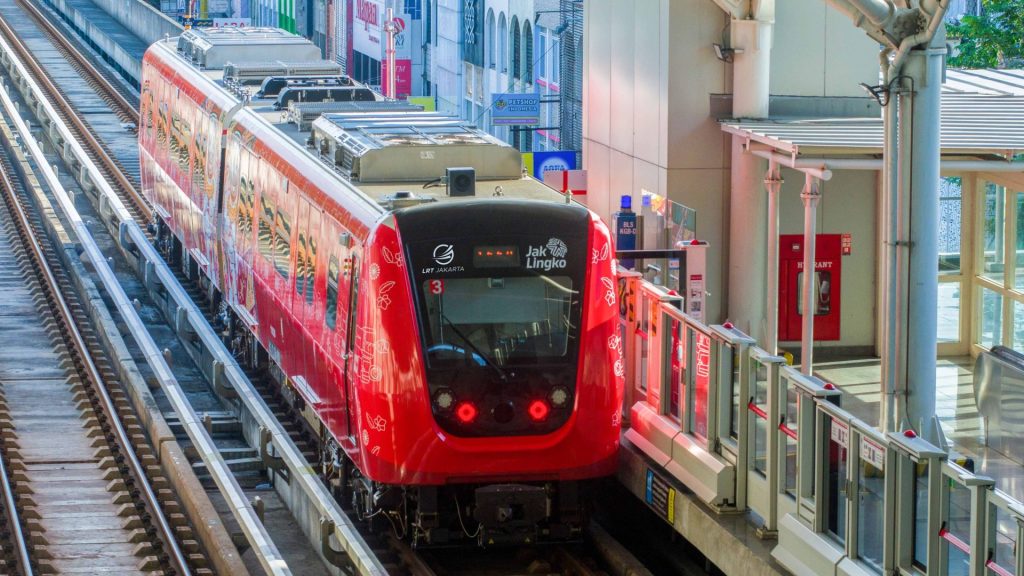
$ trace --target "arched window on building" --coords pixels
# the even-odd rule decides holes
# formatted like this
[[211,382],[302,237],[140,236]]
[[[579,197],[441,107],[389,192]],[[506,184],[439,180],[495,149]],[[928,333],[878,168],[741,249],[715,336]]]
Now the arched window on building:
[[486,64],[492,69],[494,69],[496,65],[495,60],[495,44],[496,24],[493,9],[489,9],[486,18],[486,28],[485,32],[486,36]]
[[499,72],[504,73],[508,71],[508,56],[507,52],[508,36],[508,30],[505,15],[501,13],[498,20],[498,29],[497,33],[498,49],[497,61]]
[[534,80],[533,74],[534,70],[533,53],[534,39],[530,22],[527,19],[524,23],[522,34],[522,67],[523,69],[522,78],[525,82],[533,84]]
[[510,48],[511,56],[511,74],[514,80],[519,80],[522,76],[522,65],[521,30],[518,18],[513,15],[510,33],[511,39],[511,44]]

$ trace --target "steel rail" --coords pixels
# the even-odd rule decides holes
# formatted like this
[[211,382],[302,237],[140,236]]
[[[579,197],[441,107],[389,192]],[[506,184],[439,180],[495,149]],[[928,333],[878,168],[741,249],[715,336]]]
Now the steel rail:
[[[153,371],[154,375],[180,419],[192,442],[229,506],[266,573],[284,576],[291,574],[286,561],[279,551],[205,428],[155,342],[125,292],[53,169],[47,162],[41,149],[22,119],[14,114],[15,108],[7,93],[0,89],[0,100],[11,116],[47,184],[53,192],[59,206],[77,235],[100,280]],[[24,77],[31,91],[48,113],[49,119],[88,174],[90,179],[106,200],[108,208],[120,217],[121,225],[134,231],[133,239],[143,253],[159,257],[139,226],[96,166],[60,119],[48,101],[42,99],[39,88],[32,78]],[[0,49],[11,55],[11,46],[0,37]],[[14,63],[24,75],[23,63],[17,58]],[[172,273],[165,267],[166,273],[173,279]]]
[[[11,487],[11,483],[6,464],[3,458],[0,458],[0,484],[2,484],[3,500],[11,530],[22,575],[27,576],[34,576],[26,537],[20,523],[15,496]],[[0,162],[0,184],[11,198],[15,196],[15,186],[7,169]]]
[[17,56],[23,67],[28,71],[46,97],[44,104],[51,108],[50,101],[57,103],[57,109],[53,109],[57,114],[51,116],[51,121],[59,118],[74,128],[71,140],[85,142],[96,157],[107,169],[108,174],[131,199],[132,203],[146,221],[152,219],[152,209],[133,184],[119,168],[117,163],[110,155],[92,131],[79,116],[60,90],[31,54],[4,17],[0,16],[0,31],[9,40],[8,52]]
[[[104,379],[97,366],[62,291],[55,274],[47,261],[41,245],[33,233],[27,212],[13,189],[9,188],[7,192],[7,200],[23,231],[24,239],[36,264],[38,274],[52,295],[52,305],[64,326],[64,333],[82,364],[81,369],[93,384],[104,411],[108,417],[108,424],[114,433],[114,437],[135,479],[135,484],[165,545],[171,565],[182,575],[191,575],[186,555],[182,550],[169,523],[128,435],[118,415],[117,408],[107,389]],[[17,113],[8,93],[3,92],[0,97],[9,116]],[[17,128],[23,139],[30,138],[31,134],[23,123]],[[39,156],[34,160],[39,163]]]

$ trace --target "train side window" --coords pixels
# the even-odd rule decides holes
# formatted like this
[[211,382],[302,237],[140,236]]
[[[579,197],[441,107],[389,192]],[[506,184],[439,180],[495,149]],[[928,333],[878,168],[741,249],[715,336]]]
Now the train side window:
[[273,243],[273,233],[275,209],[273,203],[264,196],[261,198],[262,204],[262,212],[259,224],[259,246],[260,252],[268,261],[272,261]]
[[308,247],[306,263],[306,284],[305,293],[307,304],[312,304],[314,300],[314,286],[316,271],[317,254],[316,239],[312,234],[308,241]]
[[336,326],[337,307],[339,289],[338,285],[339,265],[337,257],[332,255],[329,261],[328,268],[326,298],[325,319],[325,323],[332,331]]
[[277,210],[277,225],[275,228],[275,255],[274,262],[276,270],[283,278],[287,279],[289,270],[290,258],[290,251],[291,229],[288,217],[281,210]]
[[307,242],[304,234],[301,230],[298,234],[296,260],[295,289],[300,298],[304,296],[305,285],[307,277]]

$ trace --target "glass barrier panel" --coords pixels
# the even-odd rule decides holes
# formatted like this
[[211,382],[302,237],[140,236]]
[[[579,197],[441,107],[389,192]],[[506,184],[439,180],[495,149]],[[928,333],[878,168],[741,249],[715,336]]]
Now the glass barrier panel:
[[1017,522],[1013,516],[1004,509],[996,506],[990,505],[989,509],[994,518],[995,530],[995,539],[994,546],[989,545],[990,555],[986,563],[987,572],[998,576],[1014,576],[1016,567],[1015,553],[1017,534]]
[[949,576],[970,576],[970,552],[971,494],[968,488],[954,481],[950,481],[947,504],[948,518],[939,535],[947,542],[946,551],[946,557]]
[[687,340],[684,324],[678,320],[672,319],[670,323],[670,333],[672,339],[670,353],[671,359],[669,380],[671,387],[669,402],[670,415],[682,422],[686,396],[685,392],[687,361]]
[[728,394],[731,399],[731,409],[729,413],[729,421],[728,428],[730,437],[735,440],[738,440],[738,436],[741,400],[740,397],[740,374],[741,360],[740,356],[735,349],[730,346],[728,350],[731,356],[732,372],[731,377],[728,382],[729,388]]
[[748,402],[747,407],[753,419],[753,469],[762,476],[766,476],[767,453],[768,443],[767,402],[770,367],[750,357],[751,368],[750,373],[752,380],[750,388],[752,395]]
[[837,541],[841,546],[845,546],[846,537],[847,501],[849,497],[847,490],[847,473],[848,451],[850,434],[848,424],[827,416],[825,420],[825,432],[829,438],[828,449],[828,459],[824,484],[824,501],[826,522],[825,526],[827,534]]
[[787,386],[783,420],[779,426],[779,430],[783,433],[785,441],[784,446],[785,469],[784,488],[785,492],[795,499],[797,495],[798,456],[798,413],[799,393],[793,386]]
[[885,456],[885,448],[866,437],[861,437],[861,454],[858,473],[857,554],[859,558],[880,571],[882,564],[884,522]]
[[694,399],[692,433],[706,443],[708,436],[708,409],[711,369],[711,338],[706,332],[693,328],[694,341]]
[[928,469],[929,465],[927,461],[914,462],[913,509],[912,508],[913,518],[912,523],[913,529],[912,552],[912,559],[914,566],[924,571],[927,567],[928,519],[929,498],[928,481]]
[[645,392],[647,391],[647,384],[648,368],[647,364],[649,341],[648,337],[649,329],[651,307],[651,303],[648,295],[641,291],[640,300],[639,344],[637,348],[637,364],[639,367],[640,389]]

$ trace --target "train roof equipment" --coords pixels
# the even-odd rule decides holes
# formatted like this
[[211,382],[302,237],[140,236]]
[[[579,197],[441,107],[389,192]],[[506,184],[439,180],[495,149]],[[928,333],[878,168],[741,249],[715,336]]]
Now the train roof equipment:
[[355,82],[350,77],[343,75],[316,75],[314,76],[271,76],[264,79],[256,95],[257,98],[268,98],[276,96],[286,87],[333,87],[354,86]]

